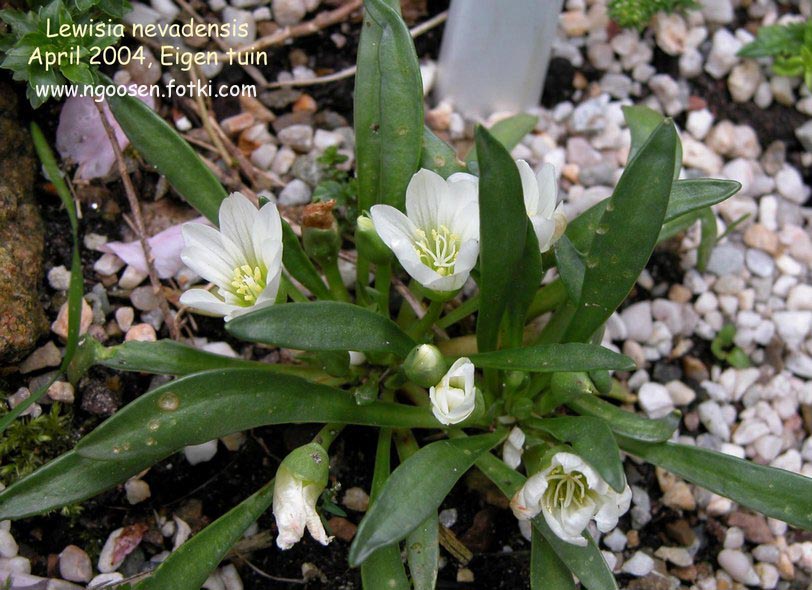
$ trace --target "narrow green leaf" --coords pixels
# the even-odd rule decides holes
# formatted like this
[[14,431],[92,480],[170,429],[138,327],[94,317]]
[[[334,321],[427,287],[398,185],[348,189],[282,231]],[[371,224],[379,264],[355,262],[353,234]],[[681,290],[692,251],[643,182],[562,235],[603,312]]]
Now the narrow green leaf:
[[148,457],[156,460],[187,445],[198,444],[231,433],[271,424],[296,423],[339,423],[383,426],[428,428],[437,426],[437,421],[426,408],[379,401],[359,407],[350,394],[339,389],[310,382],[294,376],[276,374],[260,369],[224,369],[195,374],[172,381],[139,397],[78,442],[76,449],[82,456],[116,461],[136,456]]
[[105,461],[82,457],[72,449],[27,476],[17,481],[0,493],[0,518],[14,520],[48,512],[61,507],[83,501],[122,482],[151,465],[154,460],[137,456],[121,461]]
[[410,575],[414,590],[434,590],[439,567],[439,524],[437,512],[435,510],[407,536],[405,543]]
[[570,443],[577,454],[594,468],[609,485],[619,493],[625,489],[626,481],[619,449],[617,443],[607,422],[599,418],[580,416],[568,416],[556,418],[529,418],[526,423],[533,428],[543,431],[553,436],[560,441]]
[[521,272],[528,222],[519,172],[509,153],[492,134],[480,126],[475,130],[480,172],[479,196],[480,236],[480,294],[483,301],[487,301],[489,305],[481,306],[477,321],[477,341],[479,350],[485,352],[496,349],[502,318],[507,307],[517,271]]
[[652,463],[688,481],[773,518],[804,529],[812,529],[812,479],[784,470],[760,465],[725,454],[701,448],[670,443],[649,444],[627,438],[619,438],[623,450]]
[[219,564],[233,545],[241,538],[243,534],[273,503],[274,480],[237,505],[198,533],[169,555],[149,577],[135,586],[135,590],[199,590],[210,574]]
[[[617,590],[617,584],[600,551],[589,534],[585,534],[588,543],[586,547],[581,547],[562,541],[551,531],[541,515],[532,521],[534,526],[551,546],[558,557],[579,579],[584,587],[590,590]],[[512,498],[527,479],[490,453],[483,453],[476,461],[477,466],[502,492],[508,498]]]
[[[673,183],[664,221],[664,225],[672,223],[688,214],[721,202],[730,197],[740,190],[741,184],[735,181],[715,179],[696,179],[694,180],[678,180]],[[580,215],[569,224],[565,235],[572,241],[574,246],[580,251],[588,252],[599,223],[609,201],[605,200],[598,203]],[[667,237],[661,233],[658,242]]]
[[[630,162],[640,150],[654,131],[666,119],[663,115],[646,106],[641,105],[623,106],[623,114],[631,133],[631,148],[628,158]],[[674,165],[673,180],[678,180],[682,163],[682,147],[678,137],[674,149]]]
[[668,121],[661,124],[626,168],[602,216],[588,254],[581,300],[577,311],[565,334],[566,341],[587,341],[627,296],[647,262],[655,246],[664,218],[671,190],[672,178],[663,171],[671,170],[674,162],[674,145],[677,140],[676,131],[672,122]]
[[367,210],[376,203],[386,203],[403,210],[406,186],[420,164],[423,137],[422,80],[412,38],[397,9],[387,0],[365,0],[366,11],[359,55],[355,97],[356,135],[359,187],[359,199],[361,210]]
[[424,126],[422,151],[421,168],[425,168],[440,174],[443,178],[447,178],[453,174],[459,172],[465,172],[466,168],[462,162],[458,159],[456,153],[452,147],[433,133],[428,127]]
[[514,282],[508,293],[508,297],[503,327],[504,333],[503,348],[514,348],[522,345],[527,312],[531,305],[543,277],[542,257],[539,248],[537,237],[531,223],[527,223],[524,250],[522,256],[521,272],[514,274]]
[[298,238],[288,223],[282,218],[283,240],[283,264],[288,273],[299,282],[319,299],[326,300],[334,299],[332,295],[325,285],[319,273],[305,252]]
[[699,220],[701,216],[701,210],[696,210],[690,212],[675,219],[664,223],[658,237],[658,243],[661,243],[687,230]]
[[566,566],[558,557],[552,547],[536,528],[532,528],[531,541],[531,590],[575,590],[575,585],[572,574]]
[[263,369],[271,372],[308,377],[324,375],[308,367],[288,364],[272,364],[224,356],[204,351],[176,341],[164,339],[152,342],[129,341],[116,346],[104,347],[95,339],[89,337],[82,340],[79,349],[79,354],[86,357],[87,366],[98,365],[125,371],[133,371],[182,376],[214,369],[239,368]]
[[376,549],[394,544],[403,539],[439,507],[442,501],[456,483],[481,455],[503,440],[502,432],[471,437],[437,441],[422,448],[399,466],[390,476],[377,499],[361,522],[350,550],[349,560],[352,566],[360,565]]
[[[377,590],[381,588],[390,588],[394,590],[411,590],[411,586],[406,576],[399,547],[396,543],[376,550],[360,566],[363,590]],[[370,504],[373,506],[390,474],[391,450],[391,430],[384,428],[379,430],[373,475],[370,493]]]
[[[524,113],[520,113],[501,120],[490,127],[489,131],[492,136],[509,152],[528,134],[533,131],[538,121],[538,117]],[[466,156],[465,160],[468,165],[478,160],[477,153],[477,147],[475,144]]]
[[583,282],[586,269],[580,254],[575,248],[568,236],[564,234],[555,245],[555,255],[557,263],[557,268],[562,281],[566,288],[570,301],[577,303],[580,299]]
[[679,425],[681,415],[677,410],[667,416],[659,419],[648,419],[633,413],[627,412],[593,395],[581,395],[569,400],[567,404],[571,409],[582,415],[600,418],[607,422],[614,433],[645,442],[663,442],[669,440]]
[[710,208],[706,208],[701,211],[700,217],[701,227],[701,240],[697,252],[697,259],[696,266],[701,273],[705,271],[712,252],[717,242],[718,229],[717,220],[713,212]]
[[468,357],[477,367],[538,372],[562,372],[587,371],[603,369],[610,370],[633,370],[636,366],[630,358],[597,345],[578,343],[567,343],[563,344],[541,344],[521,348],[501,350],[470,355]]
[[229,333],[244,340],[303,350],[319,351],[352,350],[371,352],[393,353],[404,359],[416,343],[388,318],[358,306],[342,302],[322,301],[305,303],[291,303],[264,308],[235,318],[225,325]]
[[113,114],[135,149],[168,180],[175,190],[191,205],[212,222],[217,224],[220,203],[226,197],[226,192],[212,172],[202,161],[186,141],[157,114],[139,100],[129,95],[108,97],[108,103]]

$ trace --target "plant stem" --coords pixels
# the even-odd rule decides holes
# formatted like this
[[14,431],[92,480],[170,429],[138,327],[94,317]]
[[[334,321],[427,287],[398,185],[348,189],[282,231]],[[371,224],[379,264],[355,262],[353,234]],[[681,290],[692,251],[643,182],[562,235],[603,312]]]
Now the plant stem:
[[442,328],[446,328],[456,323],[475,312],[479,309],[480,299],[480,295],[478,293],[465,301],[455,309],[443,316],[437,323],[438,326]]
[[378,304],[380,313],[388,318],[390,314],[389,309],[389,304],[391,281],[392,272],[391,269],[391,263],[377,265],[375,276],[375,287],[379,294]]
[[433,325],[437,319],[438,319],[443,307],[443,302],[432,300],[425,314],[408,332],[413,338],[418,339],[422,337]]
[[308,298],[294,285],[287,275],[283,274],[281,278],[281,287],[290,298],[295,302],[307,302]]
[[567,298],[566,288],[561,280],[557,279],[549,284],[542,287],[538,290],[528,310],[527,315],[528,320],[533,319],[549,311],[551,311],[563,303]]
[[363,253],[359,250],[357,254],[356,265],[356,299],[359,303],[364,304],[368,303],[367,292],[367,287],[369,283],[369,261]]
[[335,440],[344,428],[345,424],[333,423],[328,423],[322,427],[322,428],[316,435],[312,441],[319,444],[326,450],[329,450],[330,446]]
[[429,397],[424,389],[408,381],[401,389],[408,399],[417,406],[422,407],[429,407],[430,405]]
[[322,265],[325,276],[327,279],[330,290],[337,300],[345,302],[350,302],[351,300],[349,293],[344,285],[340,272],[338,268],[337,259],[330,262],[326,262]]

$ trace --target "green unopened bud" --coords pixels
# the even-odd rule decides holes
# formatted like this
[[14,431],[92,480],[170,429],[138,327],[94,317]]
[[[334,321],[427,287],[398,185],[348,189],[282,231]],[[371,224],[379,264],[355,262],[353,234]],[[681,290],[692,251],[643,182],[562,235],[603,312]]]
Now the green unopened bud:
[[336,221],[332,213],[336,201],[313,203],[304,208],[302,223],[302,239],[305,252],[312,258],[320,263],[333,263],[337,258],[341,243],[341,238]]
[[597,370],[589,372],[589,376],[597,391],[602,394],[608,394],[612,388],[612,379],[608,370]]
[[355,235],[357,249],[367,257],[373,264],[388,264],[392,259],[392,252],[381,239],[374,227],[372,220],[368,217],[363,215],[358,217]]
[[405,361],[403,365],[404,371],[409,380],[422,387],[429,387],[437,385],[445,374],[448,368],[442,353],[437,347],[429,344],[421,344],[412,349]]
[[280,469],[284,468],[288,470],[292,476],[306,484],[318,484],[322,489],[328,484],[329,470],[329,456],[326,450],[319,443],[311,442],[295,449],[286,456],[280,465]]

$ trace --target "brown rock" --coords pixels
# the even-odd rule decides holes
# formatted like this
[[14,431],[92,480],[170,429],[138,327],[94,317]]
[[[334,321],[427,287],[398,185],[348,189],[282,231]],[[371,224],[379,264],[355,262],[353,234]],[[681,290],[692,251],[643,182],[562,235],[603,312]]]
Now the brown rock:
[[739,511],[736,511],[729,515],[727,522],[728,526],[736,526],[742,529],[747,540],[756,544],[765,544],[774,542],[775,538],[770,530],[765,517],[758,514],[751,514]]
[[743,237],[745,244],[753,248],[761,249],[768,253],[773,255],[777,253],[779,248],[779,239],[777,234],[771,231],[761,224],[756,223],[748,227],[745,232]]
[[698,575],[696,565],[690,565],[686,567],[672,567],[671,572],[682,581],[693,582],[696,580]]
[[327,524],[330,531],[338,538],[347,542],[351,542],[355,535],[357,530],[357,526],[345,518],[336,516],[330,519]]
[[[68,302],[65,302],[60,309],[56,319],[51,326],[51,330],[63,339],[67,339],[68,333],[69,313]],[[79,334],[82,335],[88,331],[93,318],[92,307],[82,298],[81,305],[81,316],[79,330]]]
[[679,303],[686,303],[692,300],[692,294],[690,290],[683,285],[679,284],[673,284],[669,290],[668,294],[668,298],[672,301]]
[[475,553],[485,553],[490,547],[494,538],[494,533],[493,529],[494,525],[495,510],[492,508],[486,508],[477,512],[470,528],[464,533],[460,539],[465,546]]
[[628,590],[671,590],[672,586],[668,578],[658,574],[651,574],[642,578],[631,580],[628,586]]
[[21,122],[17,111],[16,94],[13,89],[5,84],[0,84],[0,183],[0,365],[17,361],[31,350],[39,337],[47,331],[47,322],[40,303],[38,290],[43,276],[44,227],[33,193],[36,165],[30,136]]
[[293,112],[315,113],[318,109],[317,103],[314,98],[307,94],[302,94],[294,103],[292,108]]
[[684,518],[676,521],[666,524],[665,529],[667,536],[681,546],[690,546],[696,541],[696,535],[688,523]]

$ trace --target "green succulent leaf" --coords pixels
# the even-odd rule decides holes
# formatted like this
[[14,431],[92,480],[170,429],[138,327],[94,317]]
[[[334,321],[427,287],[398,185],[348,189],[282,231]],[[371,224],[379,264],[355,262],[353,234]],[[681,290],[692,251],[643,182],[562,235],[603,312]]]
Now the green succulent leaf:
[[301,350],[318,351],[355,350],[367,352],[393,353],[404,359],[416,343],[393,322],[380,314],[349,303],[329,301],[291,303],[264,308],[235,318],[226,324],[227,331],[233,335],[245,340]]
[[[495,140],[501,144],[509,153],[526,135],[533,131],[538,121],[538,117],[524,113],[520,113],[501,120],[492,125],[488,130]],[[478,146],[475,144],[466,156],[465,160],[469,166],[478,161],[477,152]]]
[[503,439],[503,433],[489,434],[434,442],[422,448],[399,466],[389,477],[379,495],[360,524],[350,550],[349,560],[353,567],[362,563],[376,550],[399,542],[428,518],[437,508],[455,484],[482,454],[486,453]]
[[[623,114],[631,133],[631,147],[628,159],[630,162],[643,147],[650,136],[665,119],[663,115],[646,106],[641,105],[623,106]],[[673,180],[676,181],[679,177],[682,164],[682,148],[681,143],[677,137],[674,149],[674,157]]]
[[470,355],[468,357],[477,367],[536,372],[559,372],[588,371],[601,369],[614,370],[633,370],[636,366],[630,358],[597,345],[578,343],[566,343],[562,344],[542,344],[512,349],[508,349]]
[[531,535],[531,572],[530,576],[531,590],[575,590],[575,585],[572,574],[566,566],[557,555],[551,546],[537,529],[533,527]]
[[610,403],[594,395],[579,395],[566,402],[571,409],[582,415],[595,417],[603,419],[610,427],[615,434],[620,435],[643,442],[663,442],[669,440],[678,427],[681,416],[680,411],[674,411],[665,417],[657,419],[648,419],[633,413],[624,411]]
[[566,341],[587,341],[625,299],[647,262],[655,246],[663,223],[672,186],[672,177],[665,172],[673,169],[677,135],[673,123],[668,121],[659,125],[627,167],[602,215],[588,254],[581,298],[577,311],[564,336]]
[[804,529],[812,529],[812,479],[784,470],[760,465],[722,453],[696,447],[667,443],[652,444],[621,437],[619,442],[623,450],[654,464],[686,480],[766,515]]
[[458,158],[453,148],[448,144],[433,133],[428,127],[424,126],[421,167],[431,170],[446,178],[457,172],[465,172],[466,168]]
[[480,308],[477,321],[477,341],[479,350],[485,352],[496,349],[502,319],[512,296],[516,270],[522,268],[528,222],[518,168],[508,152],[492,134],[482,127],[476,129],[476,139],[480,172],[479,195],[480,237],[480,296],[489,304]]
[[154,462],[187,445],[199,444],[227,434],[265,425],[291,423],[339,423],[401,427],[436,427],[438,423],[428,409],[387,402],[375,402],[359,407],[350,394],[339,389],[310,382],[294,376],[274,374],[262,369],[225,369],[194,374],[163,385],[139,397],[78,442],[75,450],[85,457],[114,461],[127,460],[135,456],[149,458]]
[[377,203],[385,203],[403,210],[406,186],[420,165],[423,137],[422,82],[417,57],[411,36],[399,13],[399,3],[391,0],[366,0],[364,21],[358,54],[355,93],[355,116],[357,171],[360,209],[364,212]]

